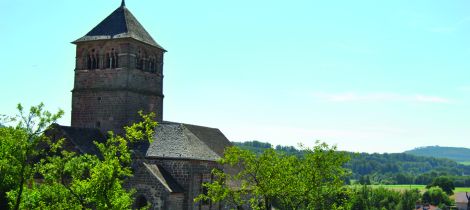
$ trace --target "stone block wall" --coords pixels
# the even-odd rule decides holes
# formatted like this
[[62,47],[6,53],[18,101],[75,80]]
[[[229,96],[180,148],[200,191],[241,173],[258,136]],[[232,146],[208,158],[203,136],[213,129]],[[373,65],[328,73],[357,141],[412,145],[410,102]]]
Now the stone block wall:
[[[103,133],[111,130],[118,133],[122,133],[122,128],[140,119],[137,113],[140,109],[147,113],[152,112],[156,113],[156,120],[160,122],[163,120],[163,50],[131,39],[116,39],[114,40],[101,40],[79,43],[77,46],[77,51],[74,87],[72,94],[72,126],[77,127],[92,127],[99,128]],[[118,66],[112,68],[105,65],[106,59],[106,55],[111,51],[118,53]],[[135,58],[141,58],[140,61],[146,61],[152,58],[156,71],[146,71],[145,67],[141,69],[137,69],[137,64],[140,60]],[[99,68],[89,69],[88,59],[91,54],[98,60]]]
[[[138,193],[145,194],[152,202],[152,209],[160,209],[159,205],[162,205],[161,209],[167,209],[202,210],[215,210],[222,209],[221,204],[194,202],[194,198],[202,192],[202,183],[211,181],[211,172],[213,168],[219,167],[218,163],[211,161],[192,160],[172,159],[165,159],[160,158],[156,159],[146,159],[142,161],[151,164],[157,164],[161,166],[172,175],[172,176],[184,190],[184,193],[180,194],[169,193],[157,179],[147,172],[143,164],[136,164],[136,169],[134,172],[134,176],[126,182],[126,186],[132,188],[136,188]],[[158,204],[158,198],[163,201],[163,204]]]
[[134,175],[126,181],[124,186],[129,189],[136,189],[135,197],[144,196],[146,201],[151,204],[151,209],[157,210],[168,209],[177,209],[171,207],[176,207],[181,206],[181,201],[178,200],[178,198],[183,197],[182,193],[177,193],[173,194],[168,191],[146,168],[143,164],[142,160],[135,160],[133,164]]

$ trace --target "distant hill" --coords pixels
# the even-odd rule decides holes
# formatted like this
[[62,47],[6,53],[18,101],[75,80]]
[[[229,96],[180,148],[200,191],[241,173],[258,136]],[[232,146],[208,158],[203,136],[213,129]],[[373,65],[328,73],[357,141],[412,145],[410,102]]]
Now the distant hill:
[[430,157],[441,158],[445,158],[453,160],[457,162],[470,162],[470,150],[469,148],[457,147],[448,147],[432,146],[429,146],[425,147],[420,147],[407,151],[403,153],[409,154],[413,154],[413,155]]

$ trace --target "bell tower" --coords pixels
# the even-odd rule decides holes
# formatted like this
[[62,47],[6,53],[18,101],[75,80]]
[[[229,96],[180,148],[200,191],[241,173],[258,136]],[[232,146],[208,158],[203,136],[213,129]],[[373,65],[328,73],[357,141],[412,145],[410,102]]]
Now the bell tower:
[[104,132],[111,131],[121,133],[123,127],[132,123],[139,119],[137,111],[142,110],[147,113],[153,111],[156,115],[156,120],[161,122],[163,118],[163,58],[166,51],[158,44],[154,40],[127,8],[123,0],[120,7],[113,12],[84,36],[73,42],[76,46],[76,61],[74,81],[74,87],[72,91],[72,118],[71,127],[97,128]]

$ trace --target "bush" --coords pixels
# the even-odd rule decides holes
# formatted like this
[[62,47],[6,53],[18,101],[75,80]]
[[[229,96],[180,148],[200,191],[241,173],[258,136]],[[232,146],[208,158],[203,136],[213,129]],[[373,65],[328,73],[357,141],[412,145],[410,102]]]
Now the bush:
[[447,193],[447,195],[452,195],[455,188],[453,180],[451,178],[443,176],[441,176],[434,179],[431,184],[427,185],[426,188],[436,187],[436,186],[441,188],[443,191]]
[[447,194],[439,187],[430,187],[423,195],[423,199],[422,197],[423,202],[431,204],[436,206],[444,204],[447,205],[451,205],[452,202],[451,201]]
[[416,202],[420,200],[421,196],[420,192],[417,190],[408,190],[401,192],[396,191],[388,189],[382,187],[378,188],[372,188],[364,185],[360,188],[354,188],[350,194],[350,209],[355,210],[390,209],[405,210],[414,209]]

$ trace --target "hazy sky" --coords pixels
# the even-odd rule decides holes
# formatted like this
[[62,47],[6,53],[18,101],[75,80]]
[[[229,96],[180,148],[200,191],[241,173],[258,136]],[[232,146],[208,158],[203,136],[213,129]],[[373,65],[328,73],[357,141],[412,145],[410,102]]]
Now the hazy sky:
[[[399,152],[419,146],[433,145],[470,147],[470,0],[431,1],[427,0],[359,1],[313,1],[239,0],[235,1],[213,0],[195,1],[127,0],[127,6],[157,42],[167,50],[164,67],[164,119],[218,128],[232,141],[260,140],[283,145],[296,145],[300,142],[311,146],[316,139],[337,145],[341,150],[375,152]],[[20,0],[0,0],[0,84],[1,94],[0,113],[13,114],[18,101],[28,106],[44,102],[49,110],[65,109],[66,116],[59,123],[70,125],[71,91],[73,85],[75,46],[70,42],[84,35],[121,4],[119,0],[52,0],[42,1]]]

